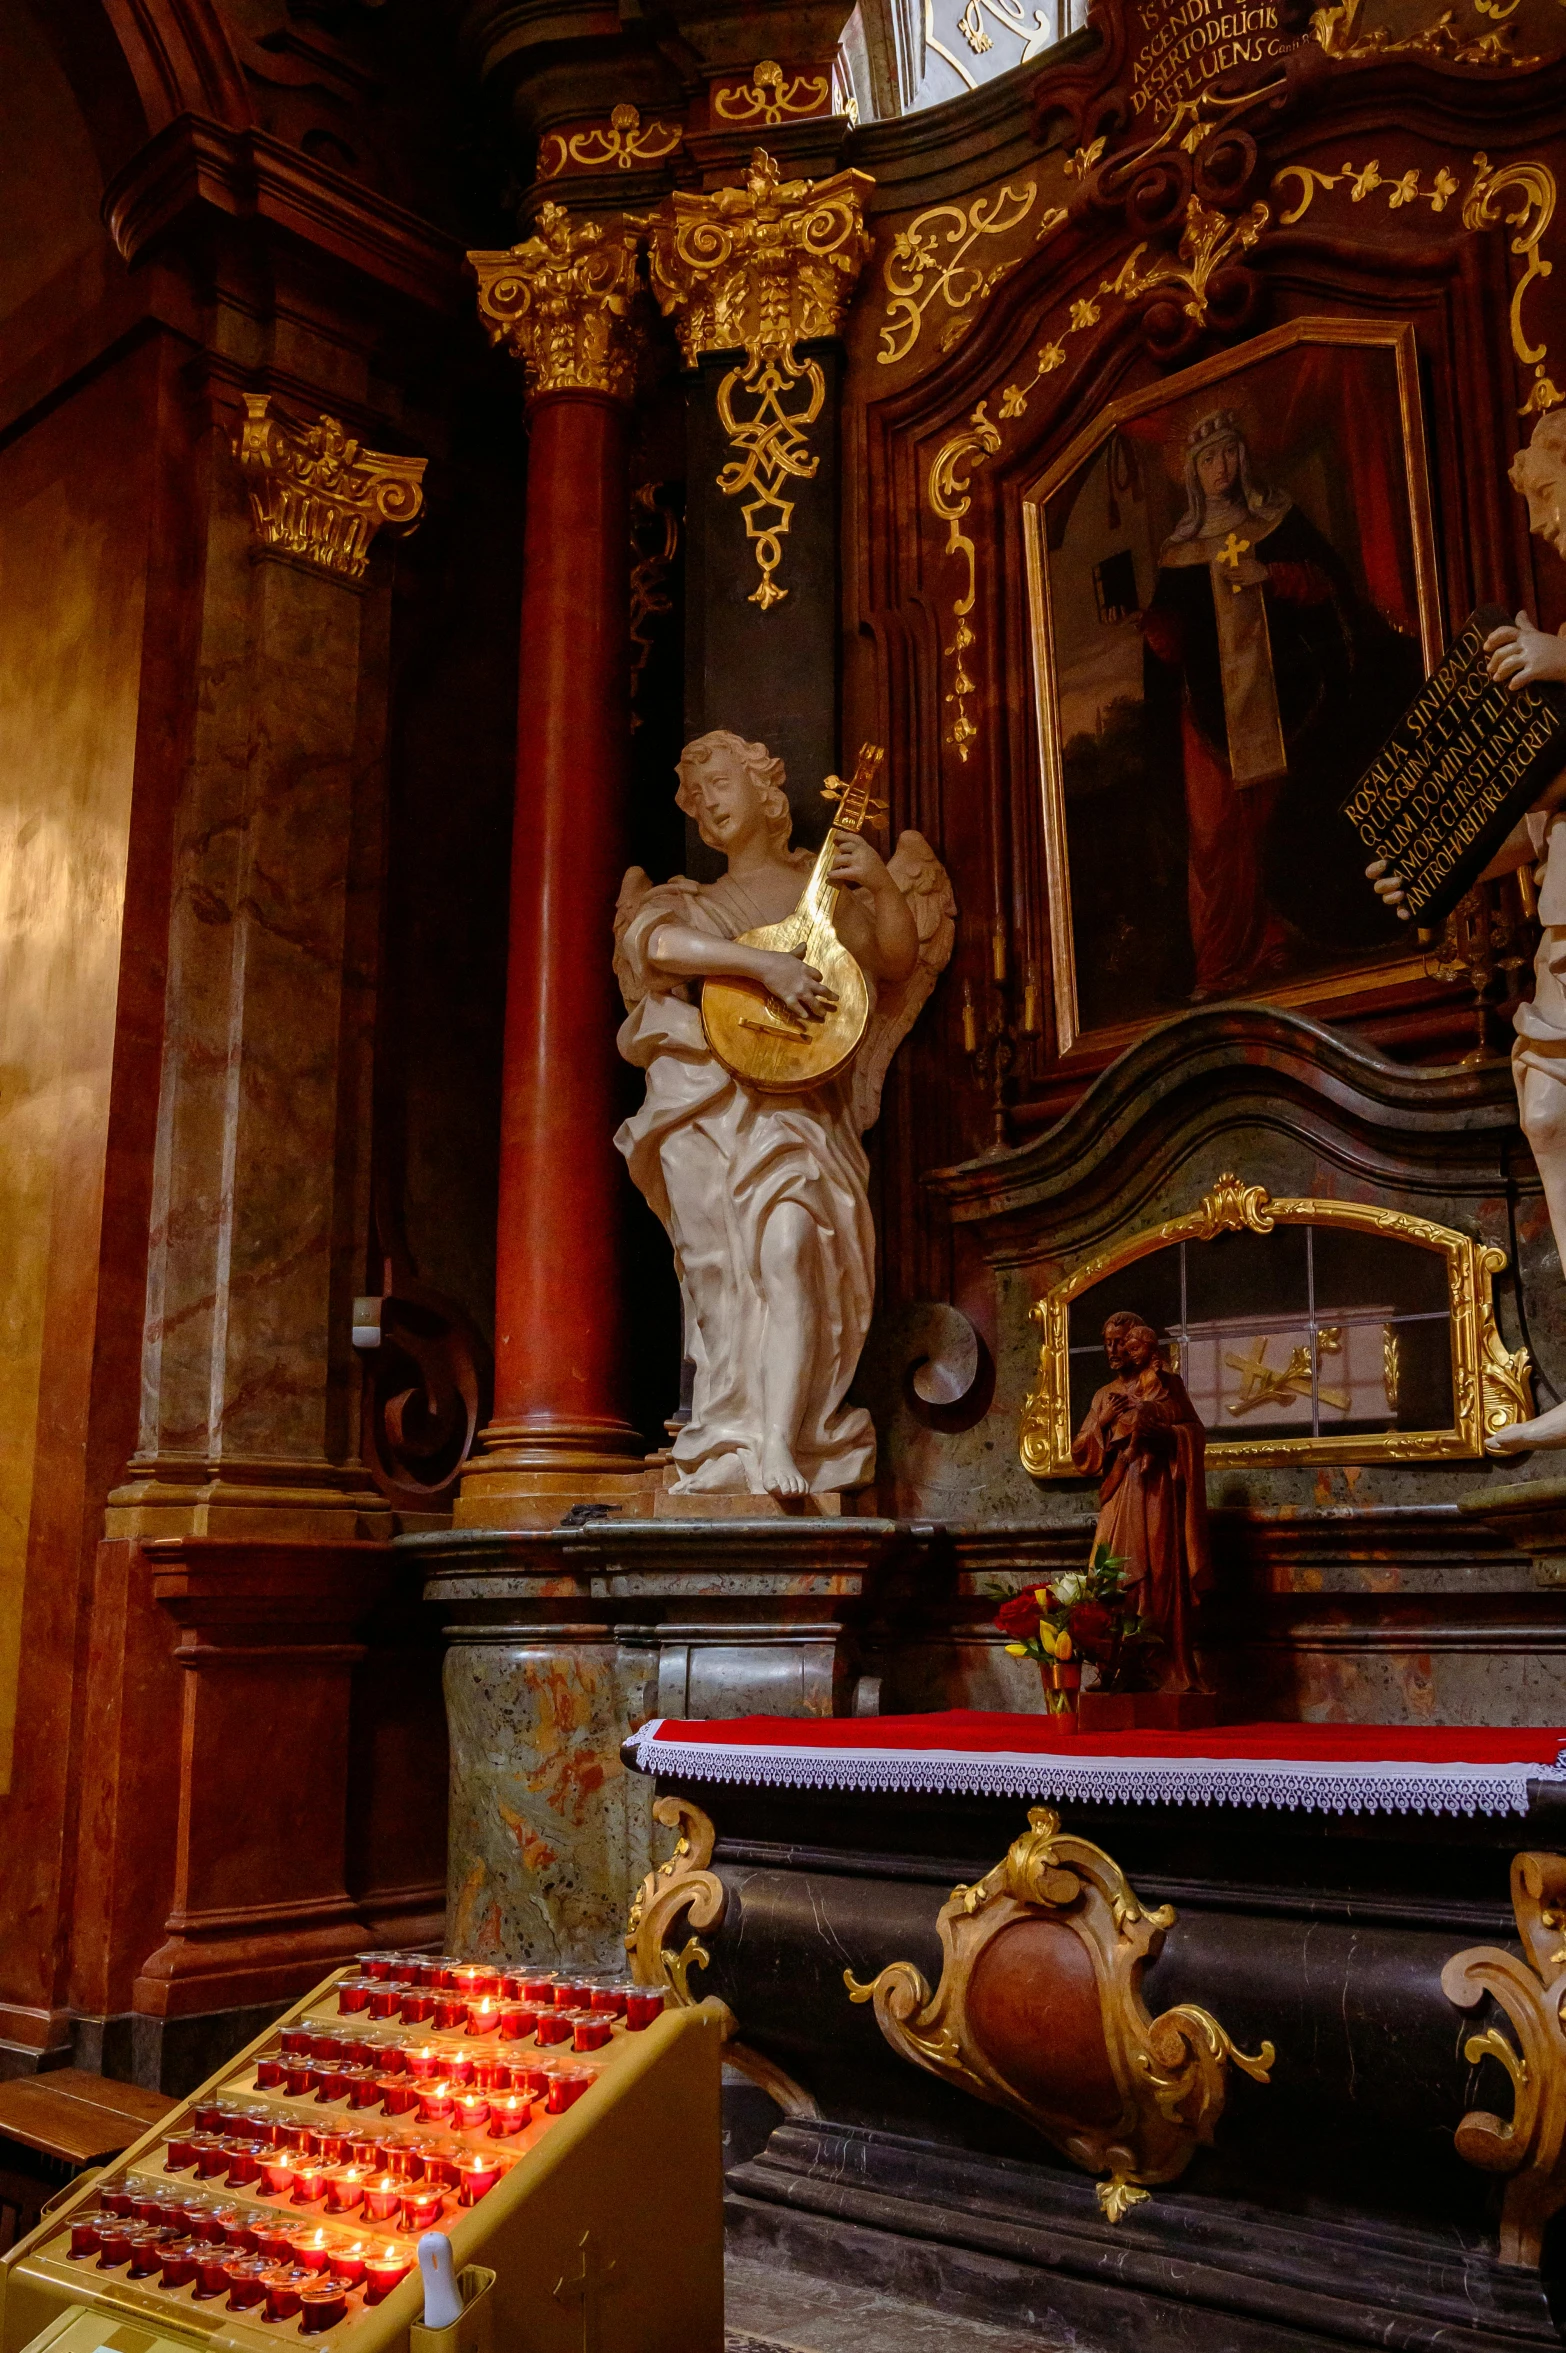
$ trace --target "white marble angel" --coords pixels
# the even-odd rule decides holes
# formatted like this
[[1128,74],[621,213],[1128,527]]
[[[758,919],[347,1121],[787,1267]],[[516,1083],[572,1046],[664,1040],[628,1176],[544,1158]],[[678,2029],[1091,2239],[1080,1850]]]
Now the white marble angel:
[[758,980],[794,1019],[807,1022],[832,1004],[819,974],[799,957],[739,945],[739,936],[790,915],[810,874],[812,853],[793,848],[782,761],[727,730],[712,731],[686,746],[676,802],[729,864],[724,879],[706,886],[679,875],[656,887],[639,867],[626,873],[615,915],[615,967],[629,1015],[617,1037],[621,1055],[647,1072],[646,1099],[615,1136],[634,1179],[670,1235],[686,1307],[686,1346],[695,1368],[691,1418],[674,1443],[675,1492],[796,1497],[860,1487],[874,1476],[875,1436],[868,1412],[844,1402],[870,1325],[874,1285],[874,1234],[861,1133],[876,1120],[885,1071],[952,953],[954,904],[945,870],[920,834],[905,831],[889,864],[862,835],[839,836],[829,880],[839,888],[835,928],[870,983],[871,1020],[851,1066],[811,1093],[761,1092],[736,1079],[706,1045],[696,987],[711,976]]

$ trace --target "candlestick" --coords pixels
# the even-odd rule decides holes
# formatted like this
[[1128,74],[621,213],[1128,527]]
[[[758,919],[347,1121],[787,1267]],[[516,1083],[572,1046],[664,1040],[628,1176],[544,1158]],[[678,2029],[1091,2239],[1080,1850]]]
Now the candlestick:
[[575,2009],[586,2006],[590,1990],[588,1982],[581,1979],[558,1977],[554,1989],[554,2003],[558,2009]]
[[256,2242],[255,2252],[275,2263],[290,2263],[299,2233],[298,2226],[279,2223],[268,2226],[258,2227],[255,2234]]
[[412,2268],[412,2260],[392,2245],[379,2254],[367,2255],[365,2267],[367,2305],[375,2305],[392,2292]]
[[418,2178],[423,2168],[423,2151],[416,2142],[400,2140],[384,2149],[386,2169],[405,2180]]
[[977,1053],[979,1041],[977,1019],[970,982],[965,980],[963,984],[961,1011],[963,1052],[970,1058]]
[[550,2063],[531,2063],[522,2069],[513,2068],[513,2083],[538,2098],[543,2098],[556,2070]]
[[369,2014],[372,2018],[384,2020],[400,2016],[405,1989],[392,1982],[374,1985],[369,1994],[367,2005]]
[[447,1984],[447,1972],[443,1960],[425,1958],[417,1963],[411,1974],[414,1982],[421,1987],[438,1990]]
[[164,2147],[164,2160],[166,2169],[170,2171],[181,2171],[194,2164],[196,2151],[195,2142],[197,2137],[186,2129],[170,2137]]
[[510,2092],[496,2099],[491,2105],[489,2129],[490,2136],[496,2138],[508,2138],[521,2131],[531,2119],[532,2099],[524,2093]]
[[1023,1004],[1023,1030],[1025,1035],[1036,1036],[1042,1032],[1039,991],[1034,967],[1030,964],[1026,967]]

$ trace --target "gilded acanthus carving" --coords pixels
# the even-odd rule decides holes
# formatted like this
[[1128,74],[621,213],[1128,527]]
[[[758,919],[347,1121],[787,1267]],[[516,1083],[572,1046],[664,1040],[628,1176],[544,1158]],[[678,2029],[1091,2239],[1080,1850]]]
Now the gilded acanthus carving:
[[1458,2154],[1474,2166],[1509,2176],[1502,2201],[1499,2250],[1501,2263],[1538,2269],[1545,2225],[1566,2203],[1566,2034],[1561,2009],[1566,1999],[1566,1857],[1526,1851],[1514,1857],[1511,1874],[1512,1905],[1525,1959],[1495,1947],[1470,1948],[1453,1956],[1442,1969],[1442,1989],[1457,2007],[1472,2010],[1487,1994],[1500,2006],[1516,2033],[1515,2043],[1496,2025],[1467,2039],[1463,2054],[1472,2066],[1487,2057],[1497,2060],[1512,2082],[1514,2098],[1510,2121],[1476,2108],[1463,2117],[1454,2131]]
[[754,67],[749,83],[734,79],[713,85],[712,108],[715,117],[724,123],[749,128],[772,127],[789,120],[815,117],[830,110],[830,76],[826,74],[796,73],[788,76],[775,60],[763,60]]
[[553,179],[574,165],[581,171],[626,170],[664,160],[678,148],[684,135],[680,125],[655,121],[644,123],[637,108],[627,102],[614,106],[607,125],[593,125],[575,132],[549,132],[540,143],[537,170],[539,180]]
[[473,251],[467,255],[479,281],[478,310],[493,343],[503,342],[524,366],[533,395],[582,388],[626,397],[630,390],[635,356],[632,308],[637,286],[637,242],[631,225],[578,221],[551,200],[539,208],[534,235],[506,251]]
[[[965,203],[944,203],[927,208],[896,234],[882,267],[883,284],[889,298],[880,337],[879,365],[893,365],[908,356],[917,345],[929,308],[939,296],[951,314],[939,340],[941,351],[951,349],[973,323],[972,311],[1021,257],[1020,250],[987,268],[967,257],[978,240],[1004,236],[1027,220],[1037,194],[1037,181],[1032,180]],[[1065,222],[1065,211],[1055,206],[1045,211],[1031,241],[1040,242]]]
[[355,583],[365,578],[371,545],[382,527],[405,533],[415,528],[424,508],[422,483],[427,461],[369,450],[347,433],[340,420],[323,414],[313,426],[298,426],[271,415],[268,395],[245,395],[245,420],[233,446],[246,480],[257,544],[303,561],[332,576]]
[[1061,1830],[1058,1813],[1038,1807],[1002,1862],[975,1886],[957,1886],[936,1921],[944,1958],[936,1994],[911,1962],[893,1962],[867,1985],[844,1973],[851,2000],[872,2003],[882,2034],[898,2054],[964,2091],[1023,2116],[1075,2165],[1102,2177],[1096,2194],[1110,2220],[1184,2170],[1198,2146],[1211,2142],[1224,2106],[1230,2062],[1263,2083],[1276,2055],[1270,2041],[1253,2057],[1240,2051],[1210,2012],[1184,2003],[1152,2018],[1141,1998],[1141,1976],[1177,1917],[1170,1905],[1146,1911],[1118,1865],[1097,1846]]
[[848,170],[821,182],[781,181],[774,158],[757,148],[744,186],[704,194],[676,193],[647,221],[651,284],[664,314],[673,318],[687,365],[705,352],[744,351],[744,362],[728,370],[717,389],[717,408],[733,456],[717,477],[724,494],[742,497],[747,536],[755,546],[761,580],[749,599],[767,611],[789,593],[775,579],[794,509],[788,485],[815,476],[820,459],[809,450],[808,433],[825,400],[825,378],[817,360],[797,354],[800,343],[836,335],[872,240],[863,228],[863,202],[871,184],[866,175]]
[[[695,1999],[687,1980],[691,1966],[708,1967],[710,1956],[700,1942],[700,1933],[722,1924],[727,1896],[720,1880],[708,1869],[716,1836],[712,1822],[698,1807],[681,1797],[658,1797],[653,1806],[653,1820],[678,1832],[673,1856],[647,1874],[631,1908],[625,1940],[637,1984],[670,1987],[679,2006],[689,2006]],[[696,1934],[689,1935],[677,1954],[664,1941],[681,1916]]]

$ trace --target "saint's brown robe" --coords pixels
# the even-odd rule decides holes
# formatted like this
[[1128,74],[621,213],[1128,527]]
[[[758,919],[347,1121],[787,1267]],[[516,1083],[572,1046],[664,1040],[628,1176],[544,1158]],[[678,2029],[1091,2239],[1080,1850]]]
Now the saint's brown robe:
[[[1079,1471],[1100,1478],[1100,1510],[1094,1541],[1124,1561],[1126,1599],[1156,1626],[1166,1645],[1160,1677],[1161,1687],[1174,1693],[1202,1690],[1191,1649],[1194,1598],[1213,1582],[1204,1472],[1205,1432],[1181,1380],[1158,1368],[1117,1378],[1096,1393],[1071,1450]],[[1134,1426],[1138,1407],[1145,1426],[1139,1433]]]

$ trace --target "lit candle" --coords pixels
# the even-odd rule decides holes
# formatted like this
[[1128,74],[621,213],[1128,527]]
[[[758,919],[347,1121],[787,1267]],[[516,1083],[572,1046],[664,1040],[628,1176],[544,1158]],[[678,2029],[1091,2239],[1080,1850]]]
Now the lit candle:
[[295,2163],[293,2155],[278,2151],[263,2163],[261,2170],[266,2196],[287,2199],[293,2190],[295,2179]]
[[349,2165],[329,2175],[327,2183],[326,2210],[330,2213],[350,2213],[361,2204],[365,2195],[366,2174],[363,2168]]
[[326,2169],[317,2157],[302,2160],[296,2170],[292,2202],[303,2205],[316,2203],[324,2196]]
[[547,2112],[551,2114],[564,2113],[590,2088],[594,2080],[592,2073],[584,2070],[562,2069],[555,2073],[550,2082],[546,2098]]
[[339,2284],[328,2282],[307,2287],[301,2294],[300,2329],[303,2334],[317,2333],[332,2328],[345,2317],[347,2306],[346,2292]]
[[464,2092],[456,2101],[456,2121],[462,2130],[475,2130],[487,2122],[490,2112],[490,2102],[481,2092]]
[[477,2059],[474,2055],[466,2051],[459,2050],[448,2057],[442,2072],[446,2079],[454,2085],[472,2084],[476,2078]]
[[366,2304],[374,2305],[390,2294],[412,2268],[412,2261],[395,2246],[388,2246],[384,2250],[365,2257]]
[[997,984],[1004,984],[1007,976],[1007,937],[1005,925],[1002,918],[997,915],[992,926],[992,973]]
[[444,2072],[444,2054],[440,2046],[432,2043],[404,2047],[405,2070],[416,2079],[430,2079]]
[[472,1964],[461,1964],[452,1970],[450,1979],[453,1989],[470,1997],[493,1996],[500,1991],[500,1974],[495,1968]]
[[492,2138],[509,2138],[523,2129],[531,2118],[532,2101],[525,2093],[512,2092],[497,2098],[491,2105],[489,2131]]
[[465,2206],[475,2205],[497,2182],[504,2168],[499,2157],[483,2153],[464,2155],[458,2162],[460,2203]]
[[422,2186],[406,2191],[402,2203],[402,2226],[408,2233],[420,2233],[434,2229],[438,2223],[445,2202],[439,2192]]
[[364,2207],[366,2214],[375,2221],[391,2222],[399,2209],[404,2184],[402,2177],[395,2172],[387,2171],[370,2178],[365,2184]]
[[961,1012],[963,1051],[971,1058],[978,1050],[978,1036],[977,1021],[970,982],[965,980],[963,984]]
[[610,2042],[613,2030],[613,2020],[609,2017],[586,2013],[577,2015],[574,2021],[573,2047],[578,2052],[588,2052],[602,2048]]
[[535,2032],[538,2014],[536,2008],[515,2003],[508,2003],[498,2009],[496,2024],[500,2040],[515,2041],[524,2039]]
[[1026,1035],[1035,1036],[1041,1033],[1040,1003],[1038,986],[1034,967],[1030,964],[1026,971],[1023,1010],[1023,1030]]
[[665,1990],[661,1988],[633,1987],[627,1992],[626,2025],[631,2032],[643,2030],[663,2014],[666,2004]]
[[471,2035],[482,2035],[495,2033],[500,2013],[500,2003],[492,1996],[486,1995],[469,2002],[466,2032]]
[[330,2268],[331,2277],[348,2290],[359,2286],[364,2282],[366,2270],[366,2250],[363,2242],[355,2242],[352,2246],[332,2253]]
[[293,2252],[294,2262],[311,2273],[323,2273],[329,2265],[332,2241],[325,2229],[318,2227],[315,2231],[301,2236],[296,2240]]
[[452,2117],[455,2106],[455,2094],[451,2085],[446,2080],[437,2080],[421,2089],[417,2111],[422,2122],[446,2122]]

